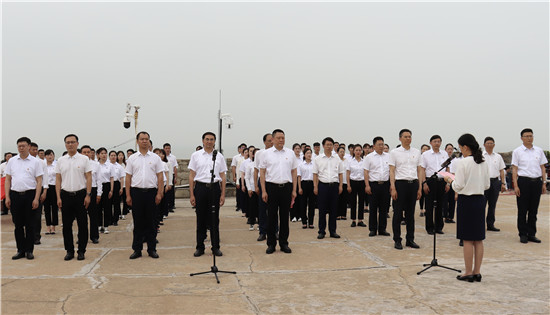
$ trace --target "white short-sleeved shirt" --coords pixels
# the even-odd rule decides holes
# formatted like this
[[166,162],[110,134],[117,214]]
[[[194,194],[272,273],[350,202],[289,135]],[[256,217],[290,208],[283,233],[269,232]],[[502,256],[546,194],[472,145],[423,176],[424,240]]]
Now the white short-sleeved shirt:
[[489,170],[489,174],[490,178],[500,178],[500,171],[505,169],[505,164],[501,155],[497,153],[493,152],[492,154],[488,154],[488,152],[484,151],[483,154],[484,159],[488,166]]
[[177,170],[179,168],[176,156],[172,154],[170,154],[166,157],[169,162],[169,167],[172,167],[172,174],[174,166]]
[[113,175],[114,181],[120,181],[120,177],[121,178],[125,176],[125,168],[117,162],[113,163],[109,162],[107,163],[110,163],[112,167],[114,170],[114,177]]
[[545,155],[542,149],[538,147],[534,146],[530,149],[527,148],[523,145],[522,145],[513,151],[512,158],[512,165],[517,166],[518,170],[518,176],[528,177],[533,178],[542,177],[542,171],[540,166],[548,163]]
[[364,160],[361,158],[358,162],[357,159],[352,157],[352,158],[348,160],[347,171],[350,171],[350,180],[357,181],[364,181]]
[[246,163],[245,170],[244,169],[245,177],[244,176],[246,188],[250,191],[254,191],[256,186],[255,182],[254,181],[254,171],[255,167],[253,161],[249,161],[249,163]]
[[240,171],[239,171],[242,164],[245,160],[244,156],[243,156],[239,154],[239,155],[234,156],[232,160],[231,167],[235,166],[236,168],[236,176],[235,180],[238,184],[238,182],[241,177],[240,175]]
[[55,164],[55,163],[50,164],[52,165],[47,165],[48,180],[47,185],[50,186],[50,185],[54,186],[56,181]]
[[417,149],[412,147],[408,150],[406,150],[402,147],[394,149],[390,152],[389,165],[391,166],[395,166],[395,180],[413,180],[418,179],[417,167],[420,166],[421,156],[421,152]]
[[383,152],[379,154],[375,151],[366,156],[364,159],[364,169],[369,171],[369,181],[389,181],[389,153]]
[[24,192],[24,191],[37,189],[37,183],[36,178],[44,175],[44,173],[42,161],[29,155],[24,159],[19,156],[21,155],[15,155],[8,162],[5,171],[6,175],[11,175],[11,185],[10,189],[17,192]]
[[[431,149],[421,154],[421,161],[420,165],[425,169],[425,174],[426,178],[431,177],[434,173],[439,171],[441,169],[441,165],[449,158],[448,154],[444,151],[435,152]],[[443,177],[441,175],[437,174],[438,179]]]
[[[203,148],[201,150],[194,152],[191,157],[188,168],[196,173],[194,180],[198,182],[205,183],[211,183],[211,172],[213,164],[213,152],[207,153]],[[224,158],[221,153],[217,153],[215,165],[214,176],[215,174],[214,182],[220,182],[221,178],[220,173],[225,173],[227,170],[227,166]]]
[[164,172],[164,167],[159,156],[150,151],[148,151],[145,155],[138,151],[130,156],[127,161],[126,172],[127,174],[132,175],[130,186],[132,187],[145,189],[158,188],[157,174]]
[[102,163],[98,162],[98,168],[97,179],[99,184],[102,185],[102,184],[110,182],[110,178],[115,178],[117,174],[117,172],[114,166],[109,162]]
[[260,165],[260,169],[266,169],[266,182],[278,184],[292,183],[292,170],[297,169],[298,163],[295,154],[291,149],[283,147],[281,150],[277,150],[274,146],[261,153],[262,160]]
[[59,158],[55,168],[56,174],[61,174],[61,189],[68,192],[75,192],[86,188],[86,178],[85,174],[92,171],[92,165],[88,157],[76,152],[76,154],[72,156],[68,154]]
[[5,169],[7,165],[7,162],[4,162],[0,164],[0,177],[5,177]]
[[313,167],[313,160],[308,163],[306,161],[302,161],[299,165],[297,169],[297,176],[301,176],[301,181],[312,181],[313,179],[313,171],[312,173]]
[[317,174],[320,182],[325,183],[339,183],[339,174],[344,174],[345,170],[344,165],[341,160],[337,155],[332,154],[329,158],[325,155],[317,157],[313,162],[312,173]]
[[260,149],[260,150],[255,152],[254,157],[254,165],[255,169],[260,169],[261,156],[266,149]]
[[456,167],[455,179],[452,183],[453,190],[458,193],[464,195],[483,195],[485,191],[490,188],[490,180],[487,162],[477,164],[471,155],[458,161]]

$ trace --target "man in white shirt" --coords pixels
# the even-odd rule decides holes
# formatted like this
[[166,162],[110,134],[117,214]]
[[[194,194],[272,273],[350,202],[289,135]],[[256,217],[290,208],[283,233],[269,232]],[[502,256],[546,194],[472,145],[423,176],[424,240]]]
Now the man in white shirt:
[[43,203],[47,196],[47,191],[49,187],[48,184],[48,180],[47,163],[44,159],[40,159],[38,155],[39,150],[37,143],[31,142],[29,154],[40,161],[43,168],[43,174],[44,172],[42,183],[41,193],[39,201],[39,206],[37,210],[33,212],[35,216],[34,220],[35,224],[34,232],[35,234],[35,240],[34,245],[41,245],[41,228],[43,207]]
[[155,258],[159,258],[156,248],[157,222],[156,218],[157,212],[157,205],[160,204],[164,194],[164,166],[160,157],[149,150],[150,140],[149,133],[142,131],[137,134],[136,139],[138,143],[139,150],[127,160],[126,173],[126,187],[127,204],[132,207],[132,214],[134,225],[132,248],[135,251],[131,254],[130,259],[135,259],[142,256],[141,252],[143,248],[143,241],[147,241],[147,251],[150,257]]
[[6,179],[5,183],[6,195],[6,206],[11,209],[13,221],[15,226],[15,236],[17,248],[17,254],[11,258],[15,260],[26,256],[28,260],[34,258],[33,251],[34,247],[35,235],[34,231],[35,225],[35,216],[34,212],[38,211],[40,192],[42,185],[43,170],[41,161],[29,155],[31,140],[25,136],[16,141],[19,154],[10,160],[6,167]]
[[279,243],[281,251],[288,253],[292,253],[288,245],[289,227],[289,215],[290,207],[297,195],[296,191],[297,183],[297,170],[298,162],[293,151],[284,147],[285,141],[285,135],[283,131],[279,129],[275,129],[272,134],[274,146],[262,153],[262,159],[260,165],[260,179],[262,190],[262,200],[268,204],[268,216],[267,245],[266,254],[272,254],[275,250],[277,242],[276,236],[277,218],[279,218]]
[[92,181],[92,193],[90,201],[90,205],[88,206],[89,226],[89,236],[91,241],[95,244],[99,243],[99,233],[98,229],[99,217],[97,202],[98,196],[101,197],[101,186],[98,192],[97,175],[99,166],[99,162],[92,159],[91,151],[92,149],[89,145],[85,145],[81,147],[81,154],[88,157],[90,160],[91,165]]
[[[205,249],[204,240],[205,240],[207,227],[210,228],[212,248],[212,253],[216,256],[222,256],[219,240],[219,208],[224,205],[225,199],[226,176],[227,166],[225,160],[222,154],[214,150],[216,138],[215,134],[211,132],[205,132],[202,137],[203,146],[204,148],[192,154],[189,164],[189,180],[190,202],[192,206],[196,207],[196,250],[193,256],[198,257],[204,254]],[[212,219],[212,206],[211,202],[214,202],[215,214]]]
[[367,155],[364,160],[364,168],[365,192],[370,195],[369,228],[370,231],[369,236],[374,237],[378,231],[378,235],[391,236],[386,230],[387,224],[387,214],[389,210],[390,202],[389,160],[389,153],[384,152],[384,139],[380,136],[373,138],[373,146],[375,151]]
[[[5,175],[5,170],[7,163],[9,160],[13,155],[11,152],[6,152],[4,155],[4,162],[0,164],[0,177],[3,178],[7,175]],[[9,214],[8,209],[5,204],[5,197],[1,202],[1,215],[5,215]]]
[[[171,147],[170,143],[166,143],[162,146],[165,151],[167,160],[169,161],[169,165],[173,170],[173,175],[172,182],[175,183],[177,178],[177,169],[179,168],[176,156],[171,153]],[[171,189],[166,192],[165,197],[166,198],[167,198],[169,212],[174,212],[175,206],[175,189]]]
[[265,148],[260,150],[255,153],[254,168],[254,177],[256,192],[259,197],[258,200],[259,204],[258,209],[258,217],[259,235],[257,241],[262,241],[266,240],[267,236],[268,221],[267,214],[267,204],[261,197],[262,193],[259,175],[260,168],[261,156],[266,150],[270,149],[273,145],[273,137],[271,133],[268,133],[263,136],[263,141]]
[[394,247],[399,250],[403,249],[401,241],[401,229],[402,211],[405,212],[406,230],[407,230],[406,239],[406,246],[413,248],[420,248],[414,241],[414,213],[416,202],[421,196],[421,188],[418,181],[419,175],[422,171],[420,164],[421,160],[421,155],[419,150],[411,147],[412,137],[412,132],[407,129],[402,129],[399,133],[399,139],[401,142],[401,146],[391,151],[389,160],[390,170],[390,192],[393,200],[396,200],[398,211],[394,211],[392,220]]
[[322,153],[320,151],[320,146],[321,146],[319,142],[315,142],[313,145],[313,149],[312,160],[313,160]]
[[244,160],[243,152],[247,145],[243,143],[238,146],[238,154],[233,157],[232,160],[231,165],[232,177],[235,183],[236,187],[236,211],[242,210],[243,197],[242,195],[240,177],[240,172],[237,171],[240,165]]
[[438,174],[434,176],[441,168],[441,166],[448,158],[448,154],[444,151],[440,151],[442,140],[439,135],[433,135],[430,139],[430,143],[431,149],[425,152],[421,156],[421,164],[422,172],[421,177],[422,185],[426,198],[425,228],[428,234],[433,235],[434,233],[441,234],[445,234],[442,230],[444,226],[443,217],[443,203],[447,197],[446,193],[449,191],[450,185],[445,182],[443,177]]
[[64,246],[67,253],[64,259],[67,261],[74,258],[74,244],[72,228],[74,221],[76,217],[78,228],[78,260],[86,259],[84,255],[86,249],[88,236],[87,209],[91,201],[92,183],[92,177],[91,173],[92,167],[88,157],[77,152],[78,144],[78,137],[73,134],[68,134],[64,139],[67,154],[59,158],[55,166],[56,178],[56,190],[58,206],[61,210],[62,214]]
[[488,231],[493,231],[497,232],[501,230],[494,226],[495,220],[495,213],[496,205],[500,192],[506,192],[505,170],[505,164],[501,155],[493,151],[495,144],[494,138],[490,137],[485,137],[484,143],[485,151],[483,152],[483,156],[488,166],[491,186],[488,190],[485,191],[485,196],[487,204],[487,213],[486,222]]
[[541,195],[546,193],[546,171],[544,165],[548,162],[542,149],[533,145],[534,138],[532,129],[526,128],[521,131],[521,138],[524,144],[514,150],[512,156],[513,180],[514,188],[517,199],[518,215],[517,224],[521,243],[526,243],[529,241],[537,243],[542,241],[535,236],[538,229],[536,229],[537,214]]
[[341,238],[336,232],[337,226],[336,219],[338,215],[338,195],[343,192],[343,175],[345,171],[344,166],[341,160],[337,155],[333,154],[333,149],[334,141],[330,136],[322,140],[324,152],[324,156],[318,156],[313,162],[313,166],[312,170],[313,176],[314,193],[317,197],[317,201],[319,209],[319,219],[318,223],[319,227],[317,239],[324,239],[326,232],[326,215],[329,214],[329,226],[328,226],[330,237],[335,238]]

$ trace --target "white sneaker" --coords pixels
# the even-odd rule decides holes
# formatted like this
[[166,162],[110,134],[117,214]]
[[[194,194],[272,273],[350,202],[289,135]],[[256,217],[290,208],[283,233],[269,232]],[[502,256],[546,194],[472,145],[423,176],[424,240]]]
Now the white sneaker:
[[105,228],[104,233],[105,234],[109,234],[109,232],[108,228]]
[[254,226],[252,223],[249,228],[250,231],[253,231],[254,230]]
[[292,217],[292,222],[297,222],[297,220],[295,216],[293,219]]
[[125,215],[121,215],[121,219],[123,220],[127,219],[125,217]]
[[165,215],[164,214],[163,219],[166,219],[168,217]]

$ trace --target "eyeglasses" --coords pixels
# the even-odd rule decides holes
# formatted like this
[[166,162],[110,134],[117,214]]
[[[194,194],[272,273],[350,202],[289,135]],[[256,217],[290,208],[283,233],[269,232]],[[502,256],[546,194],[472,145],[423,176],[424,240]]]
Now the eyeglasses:
[[75,144],[78,142],[76,141],[67,141],[64,143],[69,144]]

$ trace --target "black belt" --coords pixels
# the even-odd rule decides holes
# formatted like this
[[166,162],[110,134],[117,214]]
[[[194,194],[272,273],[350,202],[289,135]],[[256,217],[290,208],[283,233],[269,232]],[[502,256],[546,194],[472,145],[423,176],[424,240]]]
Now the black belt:
[[493,178],[490,178],[491,181],[495,181],[500,179],[497,177]]
[[13,193],[14,193],[18,195],[26,195],[26,194],[31,192],[35,193],[37,191],[34,189],[30,189],[32,190],[28,190],[20,192],[12,190],[9,191]]
[[542,181],[542,177],[532,178],[531,177],[519,176],[519,179],[528,180],[534,182]]
[[413,183],[417,183],[418,181],[418,179],[413,179],[415,180],[396,180],[396,182],[402,182],[411,184]]
[[265,183],[267,184],[278,187],[282,188],[283,187],[288,186],[286,185],[291,185],[291,183],[285,183],[281,184],[269,182]]
[[302,182],[314,182],[311,180],[302,180]]
[[382,185],[387,183],[390,181],[369,181],[369,183],[373,184],[377,184]]
[[79,194],[79,193],[83,193],[84,192],[85,194],[86,189],[82,189],[77,191],[71,192],[63,190],[61,190],[61,193],[72,196],[75,196]]
[[144,188],[132,187],[130,188],[136,190],[140,192],[146,192],[155,191],[158,189],[156,188]]
[[320,182],[320,184],[326,185],[330,187],[331,186],[336,186],[340,184],[338,182],[334,182],[328,183]]
[[209,183],[204,183],[196,181],[195,180],[195,185],[198,186],[203,186],[209,188],[213,186],[211,185],[219,185],[219,182],[214,182],[213,184]]

